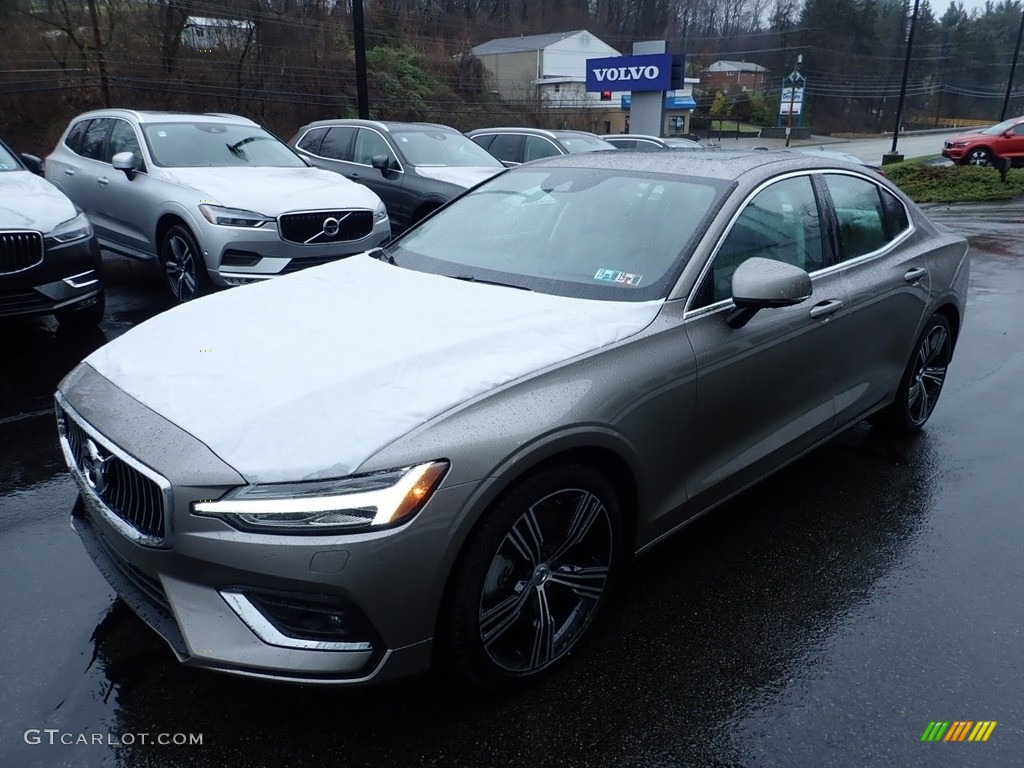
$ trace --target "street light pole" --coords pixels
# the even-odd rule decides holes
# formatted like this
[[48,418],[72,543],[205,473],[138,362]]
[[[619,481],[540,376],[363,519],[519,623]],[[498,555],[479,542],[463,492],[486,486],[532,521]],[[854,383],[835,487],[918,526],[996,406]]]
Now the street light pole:
[[891,150],[889,154],[883,156],[882,163],[902,161],[902,156],[897,154],[897,145],[902,119],[902,114],[905,102],[908,77],[920,0],[915,0],[911,19],[902,78],[896,114],[896,119]]
[[1000,118],[1000,122],[1006,119],[1006,115],[1008,110],[1016,67],[1018,62],[1021,46],[1022,38],[1024,38],[1024,10],[1022,10],[1020,26],[1018,32],[1015,49],[1008,80],[1006,92],[1003,103]]
[[358,114],[361,119],[369,119],[368,96],[368,88],[363,0],[352,0],[352,5],[357,93]]

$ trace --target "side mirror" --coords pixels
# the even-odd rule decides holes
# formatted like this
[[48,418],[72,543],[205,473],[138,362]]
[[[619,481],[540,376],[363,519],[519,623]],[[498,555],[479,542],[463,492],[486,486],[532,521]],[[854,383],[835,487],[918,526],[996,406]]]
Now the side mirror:
[[732,291],[735,308],[726,316],[727,323],[734,328],[743,327],[760,309],[775,308],[796,305],[810,298],[812,291],[811,279],[806,271],[788,263],[757,257],[752,257],[743,262],[735,271],[732,278]]
[[132,151],[116,153],[112,158],[112,165],[115,169],[123,171],[129,180],[133,180],[136,173],[136,158]]
[[39,157],[26,153],[22,153],[20,157],[22,161],[29,171],[37,175],[43,175],[44,168],[43,166],[43,162]]

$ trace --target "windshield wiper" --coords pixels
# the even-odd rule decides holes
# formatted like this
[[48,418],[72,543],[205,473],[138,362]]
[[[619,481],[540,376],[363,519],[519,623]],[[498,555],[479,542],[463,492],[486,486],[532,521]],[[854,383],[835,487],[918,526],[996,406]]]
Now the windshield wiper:
[[477,283],[500,286],[533,292],[531,291],[534,290],[526,286],[518,285],[499,281],[489,280],[470,275],[457,275],[455,276],[451,276],[453,279]]
[[392,265],[396,265],[396,262],[392,253],[385,247],[381,246],[370,250],[368,254],[372,257]]

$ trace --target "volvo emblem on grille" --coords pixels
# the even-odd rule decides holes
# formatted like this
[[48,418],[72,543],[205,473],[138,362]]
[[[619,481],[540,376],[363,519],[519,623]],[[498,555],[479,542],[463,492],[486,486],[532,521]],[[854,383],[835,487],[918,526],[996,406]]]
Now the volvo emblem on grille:
[[88,485],[98,494],[102,494],[106,489],[107,485],[106,470],[107,463],[113,458],[111,454],[104,454],[99,447],[91,438],[87,438],[84,445],[85,450],[82,459],[82,472]]
[[322,228],[323,233],[329,237],[337,236],[340,226],[340,222],[337,218],[329,217],[323,221]]

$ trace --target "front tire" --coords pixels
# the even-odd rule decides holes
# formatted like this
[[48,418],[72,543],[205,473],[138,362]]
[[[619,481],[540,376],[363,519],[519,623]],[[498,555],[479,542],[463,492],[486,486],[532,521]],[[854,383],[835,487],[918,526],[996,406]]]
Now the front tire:
[[978,148],[968,152],[966,156],[965,164],[974,166],[985,167],[990,165],[992,156],[989,150],[982,148]]
[[562,664],[585,635],[602,604],[621,556],[621,509],[612,486],[596,471],[580,464],[546,468],[518,484],[493,508],[469,542],[455,573],[440,638],[447,660],[459,675],[476,688],[507,693],[529,686]]
[[931,416],[943,387],[953,348],[953,337],[950,323],[942,314],[934,314],[928,321],[914,348],[914,352],[909,362],[899,385],[895,401],[878,414],[875,422],[895,433],[910,434],[920,431]]
[[161,247],[161,262],[163,266],[168,287],[177,303],[184,303],[209,292],[211,285],[203,254],[192,233],[183,225],[173,225],[165,234]]

